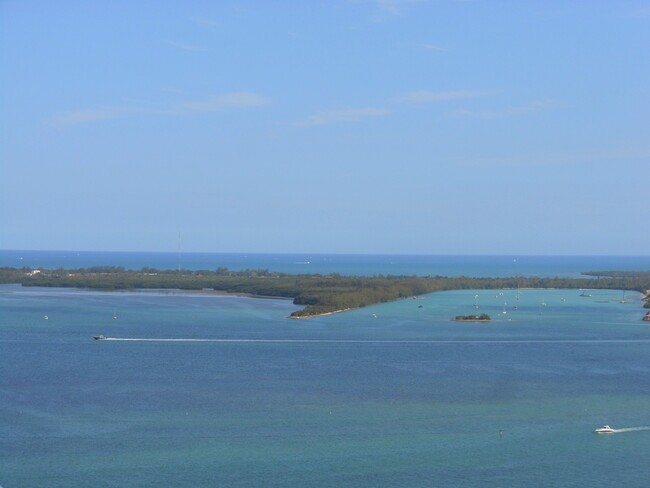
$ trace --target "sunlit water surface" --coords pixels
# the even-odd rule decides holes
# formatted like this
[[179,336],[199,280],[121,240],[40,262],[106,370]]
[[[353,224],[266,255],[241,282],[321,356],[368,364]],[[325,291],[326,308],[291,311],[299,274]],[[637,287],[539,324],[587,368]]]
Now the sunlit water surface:
[[[623,291],[594,291],[589,298],[574,290],[466,291],[444,292],[324,317],[296,321],[285,318],[296,308],[290,301],[171,293],[111,293],[0,286],[0,485],[4,487],[241,486],[501,487],[506,486],[649,487],[650,419],[650,326],[640,320],[644,312],[638,292],[626,292],[626,304],[620,303]],[[94,341],[95,334],[116,338],[233,340],[229,342]],[[492,323],[457,323],[449,318],[477,311],[491,314]],[[593,434],[603,423],[624,431],[609,435]]]

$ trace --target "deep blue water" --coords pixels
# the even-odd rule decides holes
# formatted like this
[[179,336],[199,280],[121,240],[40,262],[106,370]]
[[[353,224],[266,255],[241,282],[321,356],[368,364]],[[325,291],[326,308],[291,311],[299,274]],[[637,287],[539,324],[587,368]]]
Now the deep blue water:
[[170,269],[213,270],[219,267],[225,267],[233,270],[252,269],[268,269],[274,271],[292,273],[337,273],[349,275],[403,275],[482,276],[498,277],[507,276],[579,276],[582,272],[598,270],[650,270],[650,256],[464,256],[442,255],[356,255],[334,254],[253,254],[221,253],[170,253],[104,252],[42,251],[0,250],[0,266],[39,268],[77,268],[101,265],[120,266],[130,269],[149,267],[160,269]]
[[[650,485],[650,327],[640,320],[643,314],[639,293],[618,291],[596,290],[587,299],[574,290],[462,291],[439,293],[329,316],[297,321],[285,318],[295,307],[290,301],[189,294],[141,292],[97,292],[2,285],[0,291],[0,487],[249,486],[495,487],[512,486],[597,487],[645,487]],[[455,323],[449,318],[474,311],[474,303],[497,320],[490,323]],[[229,340],[233,342],[94,341],[93,334],[119,338]],[[607,436],[595,435],[592,430],[604,424],[630,429]],[[593,261],[600,270],[608,263]]]

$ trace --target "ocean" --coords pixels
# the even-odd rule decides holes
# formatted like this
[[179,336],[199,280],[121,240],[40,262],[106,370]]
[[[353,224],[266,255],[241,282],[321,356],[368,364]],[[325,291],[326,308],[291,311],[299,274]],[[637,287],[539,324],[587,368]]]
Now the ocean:
[[214,270],[222,266],[231,270],[260,269],[296,274],[304,273],[317,274],[339,273],[345,275],[371,276],[375,275],[462,276],[502,277],[517,276],[547,276],[580,277],[582,272],[610,270],[650,270],[650,256],[509,256],[400,255],[318,254],[274,254],[161,252],[157,253],[131,252],[45,251],[0,250],[0,267],[59,268],[80,268],[94,266],[117,266],[137,270],[146,267],[161,269]]
[[[596,290],[584,298],[575,290],[467,290],[438,293],[306,320],[286,319],[296,307],[288,300],[164,292],[104,292],[1,285],[0,300],[0,487],[157,487],[161,486],[226,487],[438,486],[451,487],[647,487],[650,483],[650,325],[641,321],[644,311],[638,291]],[[359,256],[315,256],[206,255],[181,258],[197,268],[265,268],[280,271],[355,274],[427,274],[499,276],[516,267],[525,275],[570,276],[591,269],[649,269],[649,258]],[[22,256],[25,266],[87,266],[108,264],[138,269],[144,266],[174,268],[174,255],[148,256],[140,261],[131,254],[1,252],[1,266]],[[450,318],[476,311],[493,316],[491,323],[458,323]],[[607,423],[618,432],[599,436],[593,430]],[[96,335],[138,340],[93,341]]]

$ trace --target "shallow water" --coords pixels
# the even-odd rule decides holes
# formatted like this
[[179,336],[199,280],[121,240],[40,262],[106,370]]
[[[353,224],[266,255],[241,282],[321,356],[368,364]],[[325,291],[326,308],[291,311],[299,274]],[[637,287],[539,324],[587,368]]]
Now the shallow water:
[[[0,299],[0,486],[17,486],[453,486],[648,486],[647,454],[650,450],[650,431],[636,430],[601,437],[592,431],[605,423],[622,430],[650,425],[650,327],[640,320],[643,313],[638,295],[628,291],[628,304],[620,304],[621,291],[599,291],[589,298],[579,297],[577,291],[535,290],[495,292],[479,291],[444,292],[310,320],[290,320],[285,317],[295,308],[290,301],[178,294],[88,292],[1,286]],[[93,341],[92,336],[100,333],[112,337],[138,338],[294,340],[311,342],[145,342]],[[496,320],[490,323],[460,323],[449,321],[454,315],[474,313],[474,303]]]

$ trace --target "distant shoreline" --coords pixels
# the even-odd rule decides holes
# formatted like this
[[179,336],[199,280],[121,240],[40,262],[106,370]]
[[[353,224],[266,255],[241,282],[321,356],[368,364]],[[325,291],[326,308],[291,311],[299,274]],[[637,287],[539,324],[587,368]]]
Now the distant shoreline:
[[304,274],[298,275],[261,270],[232,271],[222,267],[215,271],[159,270],[148,267],[138,271],[109,266],[98,266],[93,268],[65,269],[0,268],[0,283],[15,283],[23,286],[71,288],[104,291],[122,291],[147,290],[159,293],[211,296],[229,296],[282,299],[289,299],[302,308],[291,313],[289,318],[321,317],[370,306],[441,291],[462,290],[501,290],[556,289],[595,290],[599,289],[634,290],[644,294],[645,307],[649,309],[650,271],[631,272],[597,271],[599,278],[541,278],[519,277],[497,278],[484,277],[404,276],[345,276],[337,274]]
[[0,249],[0,267],[38,267],[52,269],[88,268],[98,266],[119,266],[129,269],[147,268],[171,271],[187,271],[214,270],[222,267],[237,271],[267,268],[277,272],[293,274],[331,274],[371,276],[383,275],[469,277],[489,276],[496,277],[522,276],[531,278],[546,277],[580,278],[582,273],[588,270],[650,270],[650,255],[545,255],[520,253],[516,254],[400,253],[324,253],[296,252],[274,253],[239,251],[223,252],[187,252],[105,251]]
[[[185,295],[229,296],[233,297],[250,298],[273,300],[291,300],[291,298],[285,297],[264,295],[242,292],[233,292],[222,290],[194,290],[172,289],[174,294]],[[171,289],[143,289],[141,290],[159,291],[163,294]]]

